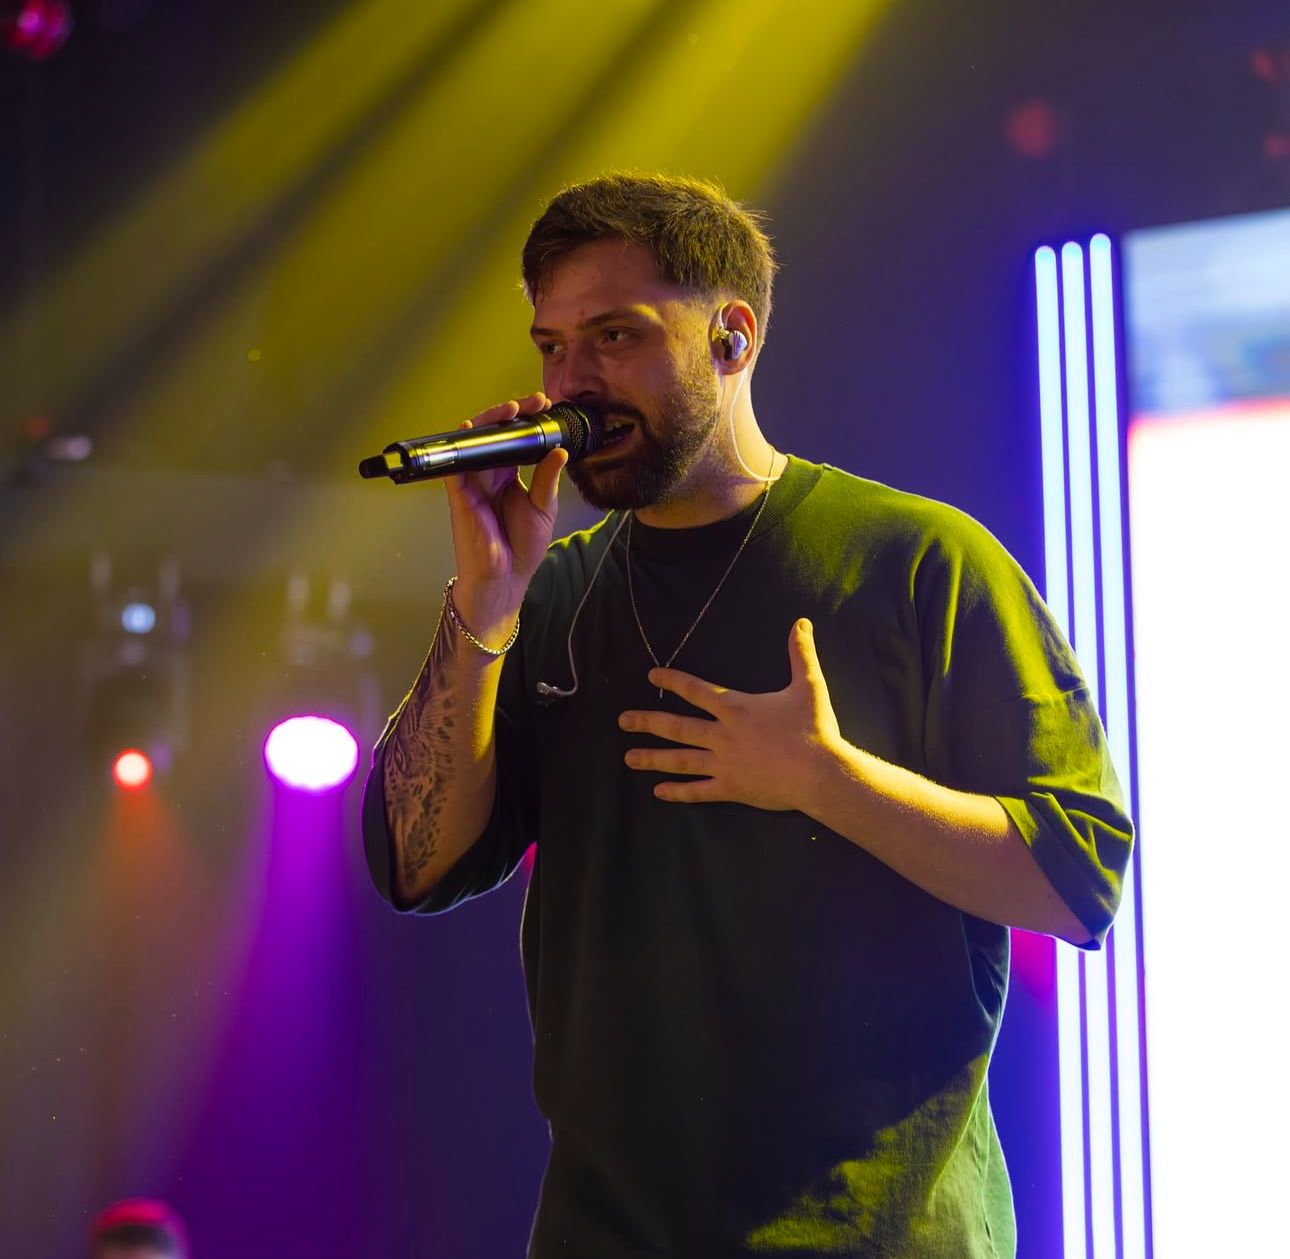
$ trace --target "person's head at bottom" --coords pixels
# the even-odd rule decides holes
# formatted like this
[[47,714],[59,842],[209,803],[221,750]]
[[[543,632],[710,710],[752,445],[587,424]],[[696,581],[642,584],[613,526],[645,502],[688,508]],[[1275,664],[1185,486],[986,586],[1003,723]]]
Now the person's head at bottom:
[[115,1203],[103,1210],[92,1223],[90,1235],[90,1259],[190,1259],[186,1233],[178,1214],[164,1202],[147,1199],[132,1199]]

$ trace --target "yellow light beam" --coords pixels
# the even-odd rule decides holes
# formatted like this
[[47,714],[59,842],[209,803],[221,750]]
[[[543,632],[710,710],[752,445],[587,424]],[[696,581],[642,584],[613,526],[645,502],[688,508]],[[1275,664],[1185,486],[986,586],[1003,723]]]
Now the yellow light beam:
[[775,0],[753,0],[740,6],[740,21],[729,22],[729,5],[712,0],[689,7],[685,23],[663,33],[638,59],[618,87],[611,107],[583,121],[555,162],[534,177],[528,206],[500,227],[461,294],[444,316],[427,328],[422,350],[365,416],[371,443],[409,434],[424,420],[429,399],[447,415],[468,415],[495,398],[536,385],[539,365],[526,336],[529,311],[516,297],[520,244],[544,199],[561,185],[611,168],[666,169],[718,178],[733,195],[756,200],[763,185],[771,180],[805,126],[854,57],[861,37],[887,5],[881,1],[820,6],[805,23],[798,7]]
[[440,0],[435,4],[409,5],[399,0],[370,0],[347,8],[283,71],[276,73],[236,111],[193,145],[192,149],[76,249],[0,324],[0,379],[32,381],[35,402],[57,416],[135,340],[144,325],[152,325],[210,262],[253,234],[267,212],[379,108],[397,82],[412,74],[443,44],[451,45],[459,25],[471,27],[495,5],[472,0]]
[[[727,5],[712,1],[687,7],[684,20],[657,32],[625,70],[602,109],[583,116],[564,144],[530,180],[529,194],[514,199],[527,204],[497,226],[461,289],[423,329],[421,349],[391,381],[388,391],[356,416],[355,435],[338,445],[337,465],[348,468],[356,448],[366,454],[399,437],[444,427],[492,402],[537,387],[540,367],[526,335],[530,313],[517,288],[520,243],[546,197],[562,184],[614,167],[659,168],[715,176],[735,195],[756,200],[759,187],[774,178],[794,143],[857,53],[862,38],[886,7],[884,1],[823,7],[805,24],[794,6],[774,0],[749,0],[732,26]],[[354,523],[299,519],[290,526],[300,547],[315,539],[331,554],[361,572],[363,547],[402,545],[393,533],[377,539]],[[435,562],[424,543],[420,549],[427,565]],[[440,533],[437,546],[443,552],[448,540]],[[417,507],[416,519],[424,521],[426,509]]]

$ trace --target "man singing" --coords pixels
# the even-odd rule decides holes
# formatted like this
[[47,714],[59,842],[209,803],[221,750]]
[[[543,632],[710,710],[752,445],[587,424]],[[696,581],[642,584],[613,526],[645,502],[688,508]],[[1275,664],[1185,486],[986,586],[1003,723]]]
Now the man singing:
[[986,1073],[1006,994],[1010,925],[1097,948],[1113,917],[1133,837],[1099,721],[1073,655],[1030,582],[986,529],[954,509],[779,452],[758,427],[750,383],[770,315],[774,255],[758,220],[709,184],[685,178],[613,175],[560,192],[534,225],[522,253],[543,391],[481,412],[476,425],[537,413],[562,399],[597,409],[607,424],[604,445],[568,470],[582,497],[607,513],[596,527],[552,543],[564,449],[550,452],[525,486],[514,469],[471,473],[446,482],[457,567],[424,668],[376,749],[363,807],[367,859],[378,887],[399,910],[442,912],[501,884],[537,842],[521,937],[535,1048],[534,1092],[553,1139],[528,1253],[535,1259],[628,1259],[740,1255],[1000,1258],[1016,1251],[1009,1182],[987,1098]]

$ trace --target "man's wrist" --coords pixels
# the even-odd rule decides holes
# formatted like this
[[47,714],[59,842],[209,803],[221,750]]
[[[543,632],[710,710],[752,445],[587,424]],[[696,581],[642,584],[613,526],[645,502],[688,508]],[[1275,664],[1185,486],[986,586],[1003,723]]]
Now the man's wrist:
[[444,616],[457,635],[486,657],[498,659],[508,651],[518,637],[520,622],[518,610],[504,614],[499,618],[480,617],[474,620],[474,626],[461,609],[454,592],[458,579],[455,575],[446,584],[444,590]]
[[870,754],[850,743],[840,735],[813,741],[798,776],[799,781],[797,810],[833,829],[839,807],[848,812],[856,797],[855,793],[869,788],[866,772],[866,762],[873,759]]

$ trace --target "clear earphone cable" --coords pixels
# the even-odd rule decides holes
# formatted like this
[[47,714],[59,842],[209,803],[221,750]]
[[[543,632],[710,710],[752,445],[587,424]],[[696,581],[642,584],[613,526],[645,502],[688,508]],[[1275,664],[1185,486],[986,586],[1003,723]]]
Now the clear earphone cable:
[[[740,393],[753,365],[751,362],[739,375],[739,379],[727,413],[728,425],[734,452],[740,465],[750,478],[763,482],[768,486],[780,477],[757,472],[749,466],[742,456],[735,429],[735,413]],[[773,472],[775,458],[771,460],[771,472]]]
[[535,689],[545,698],[569,698],[578,691],[578,681],[573,646],[573,637],[578,619],[620,532],[630,518],[630,511],[625,511],[609,539],[593,571],[593,575],[576,608],[571,621],[566,644],[572,684],[568,690],[561,689],[544,682],[538,682]]

